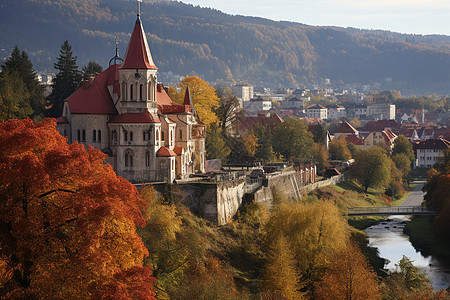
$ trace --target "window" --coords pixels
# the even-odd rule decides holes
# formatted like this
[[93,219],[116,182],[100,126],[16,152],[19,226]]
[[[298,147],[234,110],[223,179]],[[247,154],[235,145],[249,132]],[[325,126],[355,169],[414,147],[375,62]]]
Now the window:
[[117,139],[117,134],[116,130],[112,130],[112,141],[115,143]]
[[128,141],[128,133],[125,129],[124,132],[124,141]]
[[173,136],[173,132],[171,129],[169,132],[170,136],[169,134],[169,146],[173,145],[172,144]]
[[133,88],[133,84],[131,84],[130,87],[130,100],[133,100],[133,91],[134,93]]
[[82,141],[86,141],[86,132],[83,128],[82,133]]
[[147,140],[146,139],[146,133],[144,130],[142,134],[143,136],[143,141]]
[[132,168],[133,166],[133,152],[130,150],[126,150],[125,153],[125,167],[128,168]]
[[81,133],[79,128],[77,131],[77,140],[80,141],[81,141]]
[[182,129],[179,130],[179,136],[181,140],[182,138]]
[[161,135],[161,140],[164,141],[165,140],[164,133],[162,130]]
[[92,137],[92,141],[95,142],[96,142],[96,130],[93,130]]
[[133,132],[130,132],[130,141],[133,141]]
[[101,142],[102,137],[101,134],[101,130],[98,130],[98,142]]
[[63,132],[64,136],[67,136],[67,133],[65,128]]
[[125,100],[126,100],[126,95],[125,97],[126,93],[126,88],[125,81],[123,81],[122,84],[122,99]]
[[139,99],[142,100],[143,100],[143,86],[144,85],[140,84],[139,89]]
[[150,129],[147,133],[147,138],[150,142],[151,140],[151,131]]
[[145,165],[147,168],[150,167],[150,152],[148,151],[146,151],[145,158]]

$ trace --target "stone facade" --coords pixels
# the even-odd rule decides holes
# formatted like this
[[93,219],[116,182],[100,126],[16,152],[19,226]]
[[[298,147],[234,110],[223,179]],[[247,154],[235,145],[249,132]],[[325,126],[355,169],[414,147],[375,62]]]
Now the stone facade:
[[161,84],[157,84],[157,68],[153,62],[139,14],[123,60],[117,55],[110,62],[109,68],[92,79],[84,82],[82,87],[64,101],[63,117],[57,119],[60,133],[68,137],[69,144],[76,141],[103,151],[108,155],[107,162],[111,164],[118,175],[136,183],[161,181],[170,182],[177,178],[185,178],[193,173],[205,171],[205,127],[199,120],[191,99],[189,90],[187,87],[183,105],[174,104]]

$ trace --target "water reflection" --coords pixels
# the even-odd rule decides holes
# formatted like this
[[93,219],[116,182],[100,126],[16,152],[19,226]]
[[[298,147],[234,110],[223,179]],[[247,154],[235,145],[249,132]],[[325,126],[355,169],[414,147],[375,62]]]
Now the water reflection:
[[446,289],[450,284],[450,269],[444,267],[435,259],[431,257],[425,257],[415,250],[411,243],[409,241],[409,237],[403,233],[403,227],[410,221],[410,216],[393,216],[388,219],[370,227],[366,231],[369,237],[370,246],[378,248],[381,257],[386,259],[390,262],[385,267],[390,270],[394,270],[395,266],[403,256],[405,256],[414,261],[414,265],[422,269],[431,281],[435,290]]

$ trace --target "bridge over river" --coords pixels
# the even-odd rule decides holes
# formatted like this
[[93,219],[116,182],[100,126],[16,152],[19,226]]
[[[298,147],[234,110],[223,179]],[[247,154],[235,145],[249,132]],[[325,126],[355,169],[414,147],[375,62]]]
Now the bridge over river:
[[351,208],[347,210],[348,216],[371,216],[369,215],[375,216],[398,215],[437,215],[438,212],[428,208],[420,206],[397,206],[395,207],[359,207]]

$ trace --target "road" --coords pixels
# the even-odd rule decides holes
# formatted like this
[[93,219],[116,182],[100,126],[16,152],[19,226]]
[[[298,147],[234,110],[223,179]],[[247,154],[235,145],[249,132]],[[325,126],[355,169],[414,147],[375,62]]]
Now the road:
[[425,181],[414,181],[413,184],[418,184],[418,185],[415,189],[399,206],[420,206],[423,201],[423,196],[424,198],[425,193],[421,190],[425,183]]

